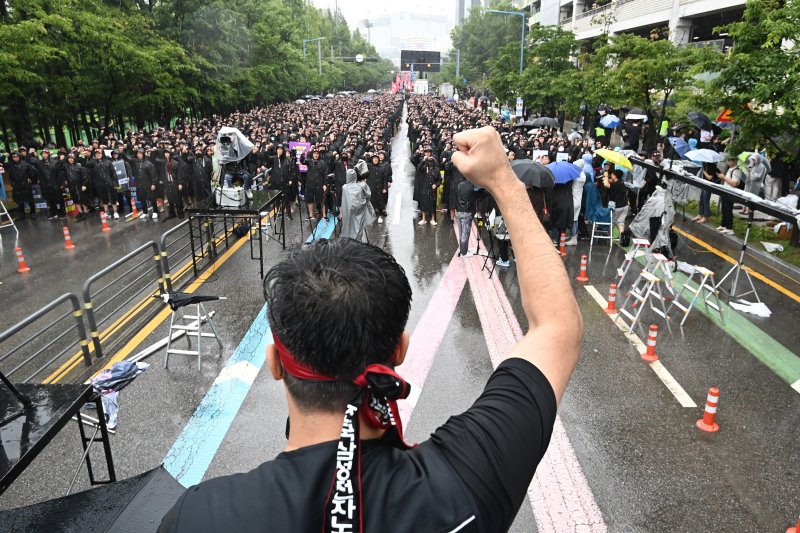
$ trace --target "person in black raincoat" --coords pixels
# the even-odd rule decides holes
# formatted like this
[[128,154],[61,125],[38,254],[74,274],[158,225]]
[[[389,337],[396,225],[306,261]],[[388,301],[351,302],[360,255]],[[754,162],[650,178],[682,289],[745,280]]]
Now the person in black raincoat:
[[192,203],[204,200],[211,195],[212,163],[212,159],[204,154],[202,147],[195,147],[194,155],[191,159],[190,192],[190,200]]
[[305,198],[307,205],[309,218],[314,220],[315,210],[322,213],[322,218],[327,218],[327,207],[324,202],[327,189],[325,182],[328,172],[328,163],[320,157],[319,151],[317,147],[312,147],[311,152],[311,158],[304,161],[307,167],[305,190]]
[[181,178],[183,175],[180,162],[172,157],[172,152],[168,149],[164,151],[164,158],[161,163],[163,166],[163,184],[166,196],[169,202],[169,210],[168,215],[163,222],[170,219],[177,217],[183,218],[184,213],[183,206],[183,202],[181,196],[184,186]]
[[110,160],[104,158],[103,151],[99,148],[94,151],[93,159],[87,162],[88,179],[106,214],[112,213],[115,219],[119,218],[118,212],[112,206],[118,207],[116,195],[116,174]]
[[[119,183],[120,176],[118,174],[117,177],[119,186],[117,189],[117,196],[120,206],[119,211],[124,213],[125,206],[130,206],[131,202],[130,197],[130,181],[127,184]],[[125,169],[125,176],[122,176],[123,179],[126,178],[130,179],[132,175],[132,169],[129,162],[123,158],[121,153],[116,149],[111,152],[112,161],[112,165],[118,161],[122,161]]]
[[385,192],[383,193],[384,199],[383,204],[384,208],[382,213],[383,217],[387,217],[387,210],[389,191],[393,182],[393,173],[390,161],[388,161],[386,152],[380,150],[379,154],[380,164],[380,169],[384,176],[384,180],[386,184]]
[[78,212],[78,214],[75,220],[80,221],[88,218],[88,206],[90,202],[86,172],[85,168],[77,161],[77,157],[75,153],[71,153],[67,155],[66,163],[63,167],[63,174],[72,200]]
[[63,197],[62,162],[57,159],[52,158],[48,149],[42,150],[42,158],[39,162],[40,180],[43,195],[47,201],[50,221],[59,218],[65,219],[66,215]]
[[36,171],[30,164],[23,160],[18,152],[11,153],[11,159],[6,168],[13,188],[12,197],[17,204],[19,209],[19,218],[25,219],[25,203],[29,206],[32,220],[36,218],[31,185],[36,182]]
[[371,202],[374,211],[378,216],[378,222],[383,223],[383,214],[385,207],[384,198],[384,194],[388,189],[386,178],[384,171],[380,164],[380,157],[377,153],[373,153],[368,163],[369,173],[367,179],[367,183],[372,194],[371,195]]
[[295,165],[291,158],[287,156],[286,149],[283,145],[278,145],[276,149],[276,155],[272,156],[269,162],[270,171],[270,188],[284,191],[284,210],[288,219],[293,220],[292,207],[295,198],[294,193],[296,179],[295,174]]
[[136,154],[136,158],[133,163],[132,168],[132,173],[136,181],[137,193],[137,198],[142,206],[142,211],[139,218],[147,218],[148,212],[154,221],[158,218],[157,196],[156,189],[157,191],[158,179],[155,167],[151,161],[146,158],[144,149],[139,149]]
[[572,186],[572,182],[568,182],[564,184],[557,184],[554,186],[551,206],[551,218],[550,222],[551,228],[551,236],[556,244],[559,240],[560,234],[567,232],[567,228],[572,226],[574,213],[573,205]]
[[417,167],[417,179],[420,185],[419,186],[418,206],[422,217],[418,224],[421,225],[427,224],[429,220],[431,225],[437,225],[435,218],[435,214],[438,188],[441,184],[441,177],[438,164],[433,155],[432,147],[426,145],[423,150],[423,156],[422,160]]

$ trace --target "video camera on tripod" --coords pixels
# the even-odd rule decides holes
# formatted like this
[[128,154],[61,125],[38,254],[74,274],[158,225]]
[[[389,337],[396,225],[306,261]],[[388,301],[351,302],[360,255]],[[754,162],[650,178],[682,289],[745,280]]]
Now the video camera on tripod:
[[[221,207],[243,207],[251,195],[250,190],[250,183],[251,177],[245,169],[240,167],[240,163],[251,151],[253,144],[239,129],[230,127],[221,127],[218,133],[215,148],[215,154],[220,165],[220,173],[222,183],[217,185],[214,196],[215,203]],[[234,180],[241,181],[243,186],[232,186]]]

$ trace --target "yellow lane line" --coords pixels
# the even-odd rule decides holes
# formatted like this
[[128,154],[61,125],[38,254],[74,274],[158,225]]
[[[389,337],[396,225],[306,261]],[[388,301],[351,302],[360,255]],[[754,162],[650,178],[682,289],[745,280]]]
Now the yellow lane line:
[[[800,303],[800,296],[789,289],[770,279],[749,267],[745,266],[743,268],[753,277],[763,282],[788,297]],[[737,260],[733,258],[702,240],[697,237],[690,234],[677,227],[673,226],[673,229],[677,232],[698,245],[702,246],[721,258],[732,264],[736,264]]]
[[[152,296],[156,294],[156,289],[147,295],[122,316],[116,320],[107,328],[99,334],[101,341],[106,339],[126,324],[149,304],[154,302]],[[65,378],[83,359],[83,352],[79,351],[57,369],[42,382],[46,384],[56,383]],[[173,281],[186,273],[192,265],[190,261],[177,270],[179,271],[173,275]],[[233,230],[231,228],[226,235],[222,235],[216,238],[215,243],[218,246],[225,238],[231,234]],[[94,344],[90,342],[88,348],[90,354],[94,352]]]
[[[171,310],[168,306],[160,312],[154,319],[137,332],[137,334],[112,357],[107,361],[103,368],[109,367],[116,362],[124,360],[164,321],[171,315]],[[233,245],[196,279],[182,292],[191,293],[195,292],[209,277],[215,273],[216,267],[225,263],[233,254],[246,243],[250,239],[241,239]],[[101,368],[97,373],[102,372]]]

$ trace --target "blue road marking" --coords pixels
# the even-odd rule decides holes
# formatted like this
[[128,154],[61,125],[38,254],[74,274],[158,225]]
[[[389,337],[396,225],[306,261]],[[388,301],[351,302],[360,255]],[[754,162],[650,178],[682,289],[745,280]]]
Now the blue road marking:
[[182,432],[169,451],[164,461],[164,467],[180,484],[187,488],[201,482],[241,406],[265,360],[266,346],[272,342],[272,334],[267,318],[265,304],[219,375],[199,405]]
[[307,238],[306,243],[310,243],[314,240],[325,239],[330,239],[338,222],[338,218],[330,214],[329,213],[328,218],[319,221],[315,232]]

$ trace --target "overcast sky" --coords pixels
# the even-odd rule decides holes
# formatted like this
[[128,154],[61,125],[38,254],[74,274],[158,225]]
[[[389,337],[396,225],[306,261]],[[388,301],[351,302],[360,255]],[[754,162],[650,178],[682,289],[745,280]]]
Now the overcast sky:
[[[453,19],[455,15],[455,0],[426,1],[414,0],[406,0],[399,2],[368,0],[338,0],[339,8],[346,19],[351,30],[355,29],[359,21],[387,13],[406,11],[439,15],[443,14]],[[337,0],[312,0],[313,4],[319,8],[334,10]]]

